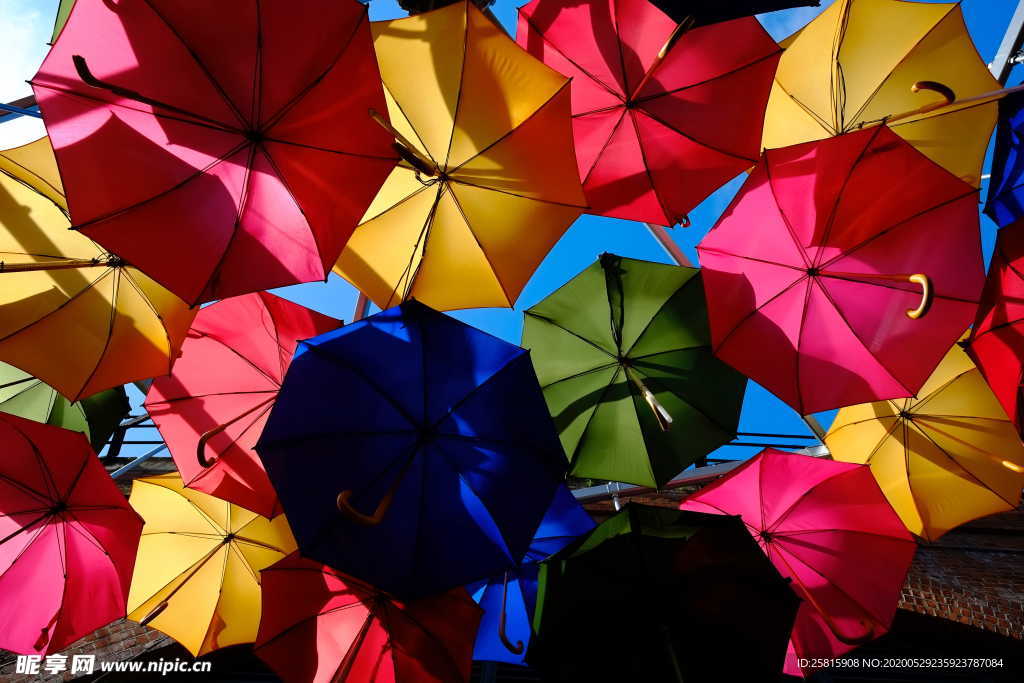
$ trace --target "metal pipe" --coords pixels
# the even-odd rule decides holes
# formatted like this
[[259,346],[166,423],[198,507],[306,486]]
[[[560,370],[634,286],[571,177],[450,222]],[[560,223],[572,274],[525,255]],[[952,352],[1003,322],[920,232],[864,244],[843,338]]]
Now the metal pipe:
[[1019,62],[1021,46],[1024,41],[1024,0],[1019,0],[993,61],[989,65],[990,72],[1000,83],[1005,85],[1015,64]]
[[649,223],[643,223],[649,232],[659,243],[676,265],[689,267],[693,267],[693,264],[686,256],[668,233],[665,227]]
[[111,477],[115,479],[130,471],[159,453],[167,449],[166,443],[140,456],[129,462],[111,474]]

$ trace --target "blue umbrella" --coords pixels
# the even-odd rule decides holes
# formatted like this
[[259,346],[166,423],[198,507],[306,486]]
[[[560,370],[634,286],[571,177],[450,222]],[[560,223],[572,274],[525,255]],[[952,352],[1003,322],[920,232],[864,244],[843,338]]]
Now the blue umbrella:
[[1024,217],[1024,91],[1005,96],[999,103],[999,117],[989,190],[985,211],[1001,228]]
[[300,343],[257,447],[303,554],[404,599],[440,592],[519,565],[568,465],[527,352],[411,300],[397,307]]
[[595,523],[576,500],[568,488],[561,486],[557,490],[525,556],[519,566],[468,586],[469,593],[485,611],[479,627],[473,655],[474,660],[501,662],[517,665],[525,665],[525,648],[529,641],[534,609],[537,597],[537,582],[540,562],[595,527]]

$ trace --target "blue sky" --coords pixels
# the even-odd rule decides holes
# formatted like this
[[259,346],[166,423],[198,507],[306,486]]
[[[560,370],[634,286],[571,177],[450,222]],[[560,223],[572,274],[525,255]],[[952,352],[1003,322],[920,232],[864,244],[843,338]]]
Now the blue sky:
[[[588,265],[603,251],[641,259],[668,262],[667,255],[641,224],[586,215],[577,220],[543,262],[523,292],[515,309],[484,309],[452,313],[456,317],[516,344],[521,337],[522,310],[536,303]],[[0,97],[5,102],[29,93],[25,80],[31,77],[46,51],[58,0],[0,0],[0,45],[4,45],[4,57],[0,62]],[[741,422],[741,431],[804,434],[810,433],[797,413],[752,382],[748,389]],[[1018,0],[964,0],[963,7],[968,27],[984,61],[992,60]],[[333,275],[328,282],[294,286],[275,291],[285,297],[335,317],[351,319],[357,292],[343,280]],[[737,178],[716,192],[690,214],[692,227],[672,229],[671,235],[693,262],[697,262],[695,247],[739,188],[742,178]],[[832,0],[822,0],[822,8],[799,8],[760,16],[762,22],[776,40],[789,35],[818,14]],[[36,138],[43,133],[37,121],[22,121],[0,124],[0,147],[6,147]],[[380,20],[405,16],[394,0],[370,0],[371,19]],[[497,0],[492,10],[506,28],[515,31],[517,1]],[[756,453],[756,449],[726,447],[713,457],[742,458]],[[983,235],[987,254],[993,242],[995,226],[983,215]],[[1011,75],[1010,84],[1020,81],[1020,72]],[[142,396],[133,390],[134,404],[140,402]],[[138,447],[125,452],[135,454],[147,447]],[[821,415],[826,426],[832,415]],[[138,431],[134,438],[148,438]]]

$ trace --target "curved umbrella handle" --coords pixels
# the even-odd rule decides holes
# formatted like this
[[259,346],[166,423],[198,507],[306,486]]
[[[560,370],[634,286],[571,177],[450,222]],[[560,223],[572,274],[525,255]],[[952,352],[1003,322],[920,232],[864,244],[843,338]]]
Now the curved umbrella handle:
[[922,289],[922,298],[919,306],[915,309],[908,309],[906,312],[907,317],[917,320],[927,314],[930,309],[933,299],[934,294],[929,277],[922,273],[917,273],[909,276],[909,282],[920,285]]
[[506,634],[506,627],[507,619],[506,610],[507,598],[508,570],[504,574],[502,600],[502,607],[499,619],[498,634],[500,640],[504,647],[513,654],[518,655],[523,653],[524,649],[524,643],[519,639],[514,645]]
[[926,91],[934,92],[940,94],[944,99],[920,107],[916,109],[889,116],[874,122],[863,124],[859,126],[891,123],[915,116],[924,114],[953,104],[956,100],[956,94],[952,89],[941,83],[933,81],[917,81],[911,87],[911,91],[915,93]]
[[353,492],[350,488],[339,493],[336,500],[337,509],[351,521],[364,526],[376,526],[381,524],[393,501],[395,490],[394,486],[380,501],[372,515],[367,515],[357,510],[350,502]]
[[205,468],[210,467],[215,463],[207,458],[205,452],[208,441],[235,423],[266,405],[273,402],[276,398],[276,393],[273,395],[232,419],[207,431],[201,435],[197,444],[197,459],[200,465]]

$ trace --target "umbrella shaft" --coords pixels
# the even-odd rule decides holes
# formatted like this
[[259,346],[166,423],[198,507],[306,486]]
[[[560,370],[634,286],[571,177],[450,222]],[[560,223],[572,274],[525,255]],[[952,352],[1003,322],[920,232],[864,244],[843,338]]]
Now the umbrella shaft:
[[110,265],[106,260],[92,259],[69,259],[67,260],[58,260],[28,263],[7,263],[0,261],[0,273],[11,272],[24,272],[57,270],[72,269],[94,267],[106,267]]
[[635,87],[630,95],[630,100],[634,101],[649,81],[656,70],[664,60],[673,46],[679,39],[684,34],[694,25],[695,21],[694,16],[687,16],[677,25],[668,39],[659,51],[654,61],[647,70],[639,84]]

